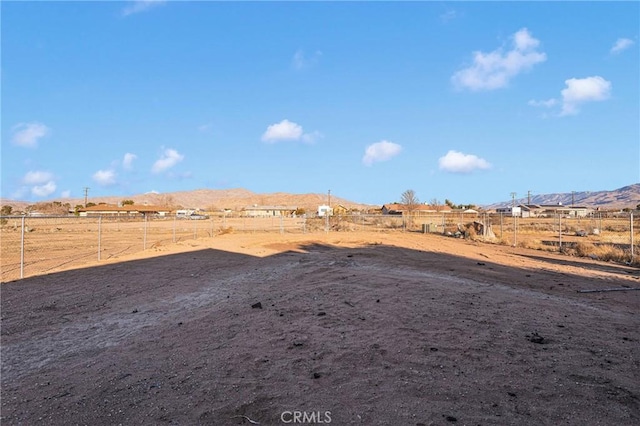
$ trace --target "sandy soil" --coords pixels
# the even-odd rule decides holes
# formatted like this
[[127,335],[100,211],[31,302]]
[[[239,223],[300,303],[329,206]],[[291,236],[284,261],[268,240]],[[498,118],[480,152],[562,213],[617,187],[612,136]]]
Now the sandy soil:
[[640,286],[640,271],[623,266],[529,250],[467,242],[436,235],[358,232],[341,234],[280,235],[276,234],[229,235],[157,248],[126,259],[1,285],[1,424],[126,424],[234,425],[259,421],[260,425],[292,424],[295,411],[301,412],[299,420],[316,420],[316,424],[411,425],[445,424],[628,425],[640,424],[640,291],[581,293],[577,291]]

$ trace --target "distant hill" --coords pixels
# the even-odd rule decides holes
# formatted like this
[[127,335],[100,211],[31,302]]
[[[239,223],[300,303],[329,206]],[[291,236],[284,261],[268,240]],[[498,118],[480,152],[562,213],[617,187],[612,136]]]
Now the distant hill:
[[[280,192],[259,194],[245,189],[227,189],[223,190],[205,189],[164,193],[149,193],[125,196],[88,197],[89,202],[97,203],[117,204],[124,200],[133,200],[135,205],[151,205],[172,206],[176,208],[197,208],[210,211],[225,209],[240,210],[245,207],[255,205],[280,205],[293,206],[310,211],[316,211],[318,206],[328,202],[328,194],[293,194]],[[348,208],[363,209],[371,208],[371,206],[351,201],[332,195],[331,202],[333,206],[340,204]],[[22,210],[27,206],[34,203],[2,199],[0,205],[10,205],[16,210]],[[74,198],[70,199],[53,199],[48,201],[60,201],[64,203],[69,203],[72,207],[79,204],[84,204],[84,198]]]
[[[89,202],[98,203],[116,204],[124,200],[133,200],[136,205],[169,205],[175,208],[198,208],[209,211],[224,209],[240,210],[245,207],[255,205],[282,205],[300,207],[310,212],[316,210],[319,205],[327,203],[328,194],[311,193],[307,194],[294,194],[279,192],[262,194],[239,188],[222,190],[204,189],[166,193],[149,193],[125,196],[89,197]],[[634,208],[640,203],[640,183],[609,191],[602,191],[544,194],[532,195],[531,204],[556,204],[571,205],[573,196],[573,204],[577,206],[597,207],[611,209]],[[340,204],[348,208],[361,209],[368,209],[380,207],[360,203],[331,195],[331,202],[333,206]],[[0,199],[0,205],[11,205],[15,211],[22,211],[29,205],[35,203],[5,199]],[[47,201],[60,201],[64,203],[68,203],[73,206],[85,203],[83,198],[53,199]],[[488,209],[511,205],[512,200],[506,200],[501,202],[483,206]],[[516,198],[516,203],[527,203],[527,197]]]
[[[556,204],[581,206],[607,208],[613,209],[634,208],[640,203],[640,182],[611,191],[588,191],[569,193],[559,193],[535,195],[531,195],[531,204]],[[502,202],[484,206],[488,209],[511,205],[512,200],[507,200]],[[524,204],[528,202],[527,197],[516,198],[516,204]]]

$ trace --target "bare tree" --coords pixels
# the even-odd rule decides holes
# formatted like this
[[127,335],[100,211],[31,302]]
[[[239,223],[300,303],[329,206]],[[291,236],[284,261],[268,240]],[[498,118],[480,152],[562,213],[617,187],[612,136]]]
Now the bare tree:
[[405,209],[409,215],[412,215],[417,208],[420,202],[416,195],[415,190],[409,189],[402,193],[401,197],[401,201],[405,208]]
[[407,228],[412,228],[414,223],[414,214],[417,209],[420,202],[416,195],[415,190],[409,189],[402,193],[401,197],[401,201],[404,206],[404,211],[403,215],[405,218]]

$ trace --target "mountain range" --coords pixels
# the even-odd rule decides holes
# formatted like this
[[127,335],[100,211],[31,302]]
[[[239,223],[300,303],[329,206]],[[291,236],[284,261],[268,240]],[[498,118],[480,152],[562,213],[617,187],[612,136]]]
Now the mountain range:
[[[530,204],[545,205],[560,204],[568,206],[582,206],[595,208],[596,207],[611,209],[634,208],[640,204],[640,183],[637,183],[614,190],[608,191],[579,191],[568,193],[559,193],[532,195],[529,197],[520,197],[515,199],[516,204]],[[488,209],[512,205],[513,199],[501,202],[495,203],[484,207]]]
[[[239,210],[248,206],[263,205],[295,206],[310,211],[315,211],[319,205],[329,203],[334,206],[339,204],[349,208],[359,209],[363,210],[382,207],[364,204],[327,194],[294,194],[278,192],[274,193],[257,193],[244,189],[227,189],[223,190],[207,189],[175,192],[169,193],[149,193],[127,196],[88,197],[87,201],[97,204],[102,203],[117,204],[125,200],[132,200],[136,204],[158,205],[191,208],[198,208],[211,211],[224,209]],[[604,208],[611,209],[634,208],[640,204],[640,182],[611,191],[585,191],[566,193],[538,194],[527,197],[520,197],[515,199],[516,204],[557,204]],[[19,211],[34,203],[7,199],[0,199],[0,205],[11,205],[15,211]],[[73,207],[77,205],[84,205],[84,198],[67,199],[57,200],[69,204]],[[507,200],[493,204],[481,206],[488,209],[511,205],[514,200]]]

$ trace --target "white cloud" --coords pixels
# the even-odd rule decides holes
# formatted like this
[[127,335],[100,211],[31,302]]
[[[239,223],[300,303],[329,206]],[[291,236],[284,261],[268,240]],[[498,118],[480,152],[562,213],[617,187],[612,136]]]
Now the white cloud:
[[61,192],[61,198],[71,198],[71,192],[70,190],[66,190]]
[[25,185],[39,185],[53,180],[53,174],[49,172],[43,171],[30,171],[24,176],[22,180]]
[[612,54],[616,54],[620,53],[630,47],[634,44],[634,41],[630,39],[626,38],[619,38],[610,50],[611,55]]
[[607,100],[610,96],[612,83],[599,76],[593,76],[581,79],[573,78],[564,81],[567,87],[561,91],[562,99],[563,103],[562,107],[561,116],[578,114],[580,105],[587,102],[600,101]]
[[292,65],[295,70],[300,70],[314,66],[318,63],[322,55],[322,51],[317,51],[310,56],[305,56],[304,51],[298,50],[294,55],[292,59]]
[[32,187],[31,189],[31,193],[36,196],[41,197],[45,197],[53,193],[56,189],[56,185],[54,181],[50,181],[42,185],[37,185]]
[[99,170],[93,174],[92,178],[97,183],[102,186],[110,186],[116,184],[116,173],[112,170],[109,169],[105,170]]
[[122,165],[124,169],[128,170],[132,169],[133,165],[133,161],[138,158],[135,154],[129,153],[125,153],[124,157],[123,158]]
[[363,164],[370,167],[373,163],[386,161],[394,157],[400,153],[402,149],[401,145],[384,140],[370,145],[365,149],[365,153],[362,159]]
[[213,128],[213,124],[211,123],[208,123],[198,126],[198,131],[205,133],[206,133],[210,132]]
[[129,6],[125,7],[122,11],[122,16],[127,16],[138,13],[144,12],[150,9],[164,4],[167,0],[135,0]]
[[12,142],[17,145],[25,147],[36,147],[40,139],[46,136],[50,133],[50,129],[44,124],[36,122],[30,123],[20,123],[12,127],[14,133],[13,135]]
[[[56,191],[56,184],[52,173],[44,171],[31,171],[26,173],[22,180],[23,184],[30,187],[30,191],[34,196],[41,197],[45,197]],[[28,188],[24,187],[18,192],[24,194],[27,189]]]
[[174,149],[169,148],[164,150],[159,159],[153,164],[152,169],[152,173],[159,173],[171,168],[184,159],[184,156]]
[[558,101],[556,100],[558,99],[550,98],[552,99],[536,101],[538,100],[532,100],[528,101],[528,105],[536,107],[543,107],[550,108],[556,105]]
[[262,141],[270,143],[274,143],[280,141],[301,141],[307,143],[313,143],[318,139],[322,137],[322,134],[316,131],[309,133],[304,133],[302,126],[294,122],[285,119],[280,122],[275,124],[269,125],[261,138]]
[[477,51],[473,53],[474,58],[473,65],[457,72],[450,78],[457,89],[469,89],[474,91],[485,90],[491,90],[506,87],[512,78],[521,73],[530,70],[535,64],[546,61],[546,53],[537,51],[540,41],[535,39],[527,29],[523,28],[512,36],[513,48],[505,52],[502,47],[488,53]]
[[470,173],[476,170],[490,169],[492,165],[484,159],[471,154],[465,154],[461,152],[450,150],[447,154],[439,159],[439,168],[444,171],[454,173]]
[[301,126],[284,118],[280,123],[273,124],[268,126],[266,131],[262,136],[262,140],[266,142],[274,142],[282,140],[297,140],[301,138],[303,134],[303,130]]

